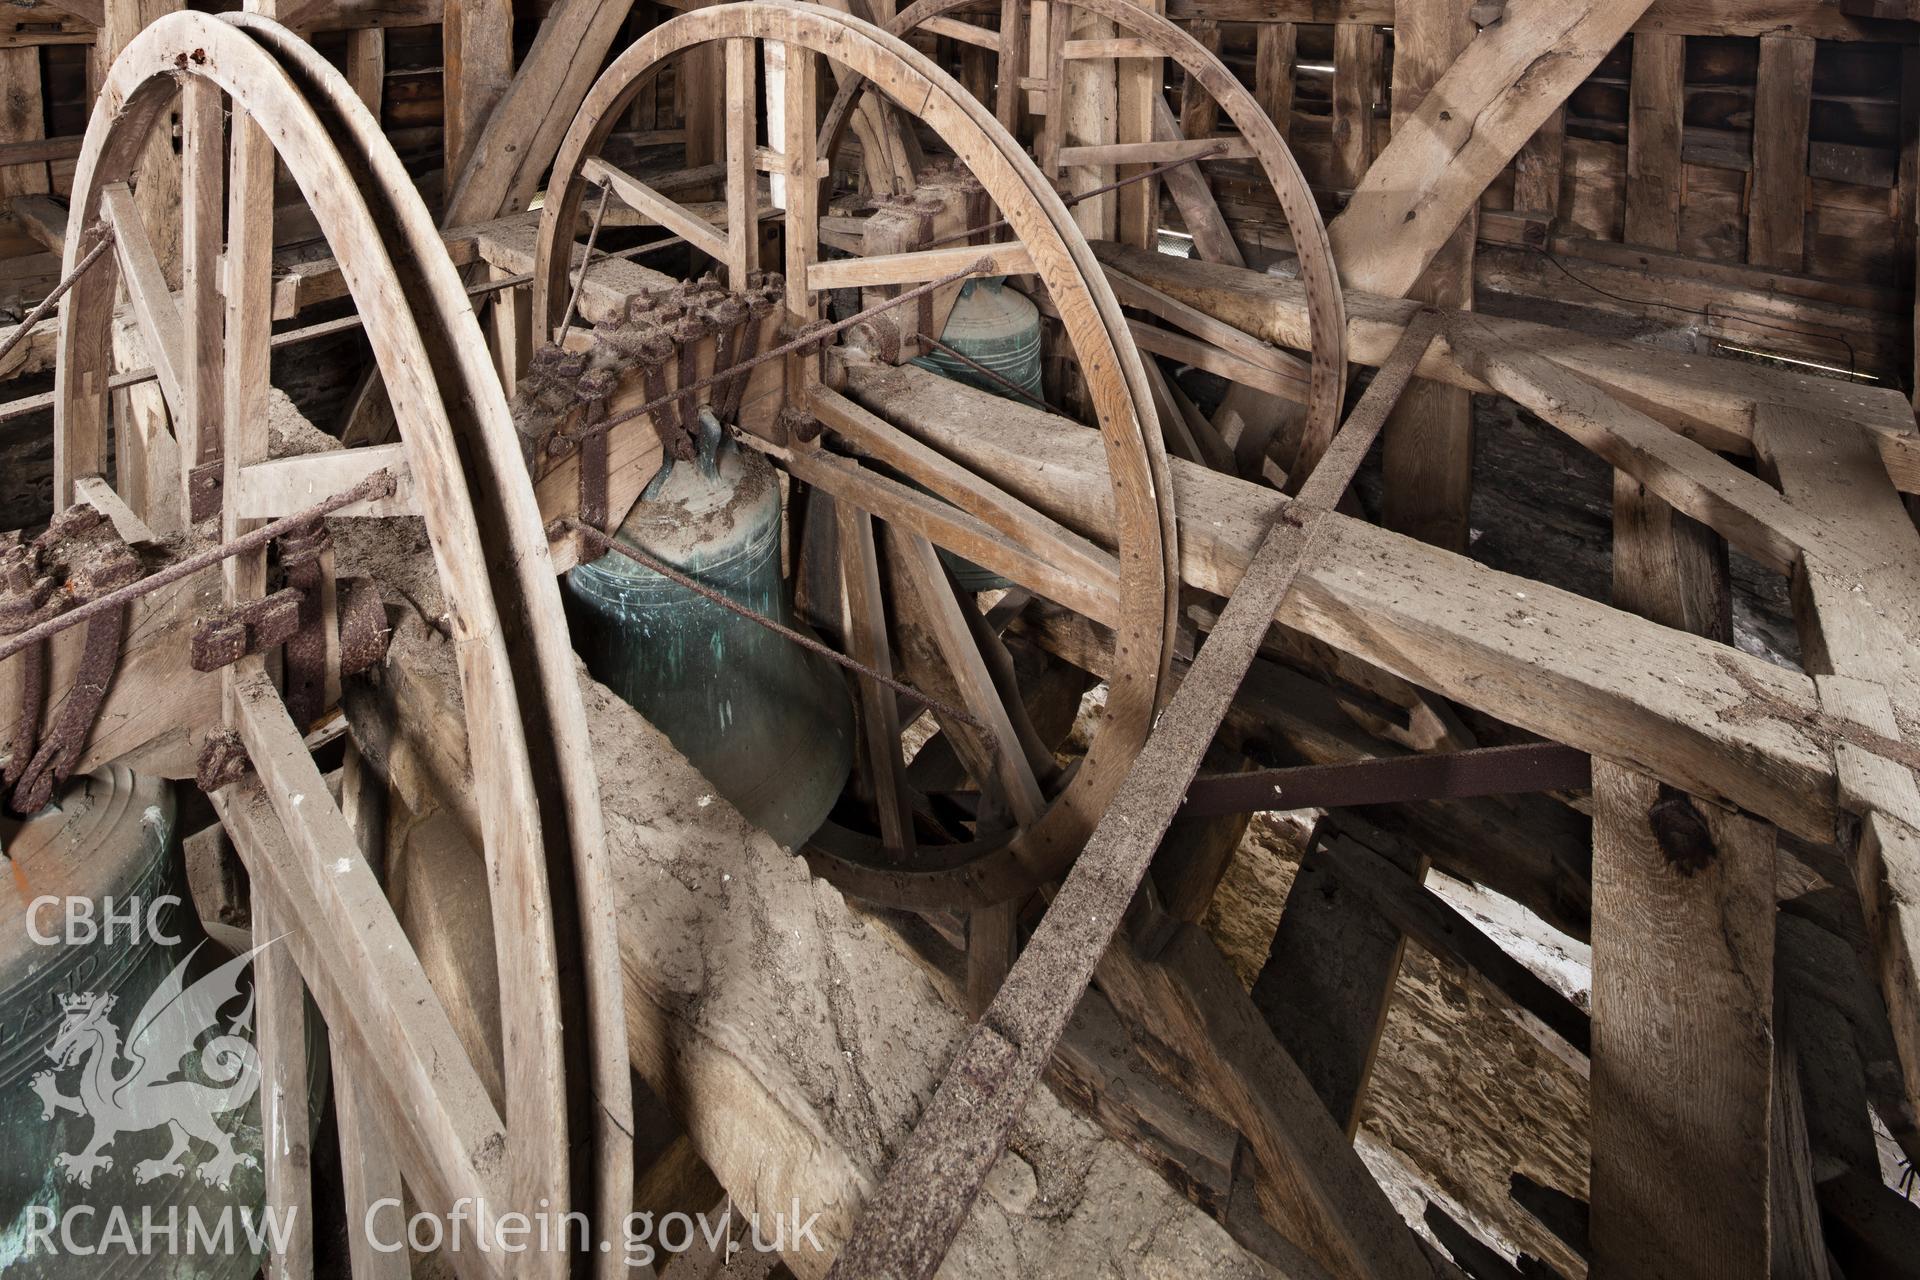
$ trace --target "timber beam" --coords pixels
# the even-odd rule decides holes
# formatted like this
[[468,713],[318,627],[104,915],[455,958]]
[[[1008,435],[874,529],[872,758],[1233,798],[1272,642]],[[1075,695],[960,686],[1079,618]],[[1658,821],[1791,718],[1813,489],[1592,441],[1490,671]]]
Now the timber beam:
[[[1680,353],[1575,333],[1559,327],[1480,314],[1459,315],[1454,322],[1471,324],[1489,348],[1537,354],[1598,385],[1616,399],[1715,450],[1750,456],[1756,419],[1763,409],[1780,409],[1790,416],[1851,425],[1870,434],[1895,485],[1904,492],[1920,493],[1920,437],[1909,402],[1896,390],[1844,384],[1829,378]],[[1299,283],[1240,268],[1171,257],[1118,244],[1097,243],[1093,250],[1104,264],[1251,335],[1280,347],[1305,350],[1310,343],[1304,290]],[[1354,361],[1376,367],[1384,362],[1420,304],[1350,290],[1345,293],[1348,354]],[[1443,333],[1417,371],[1421,377],[1484,393],[1495,389],[1469,369]]]

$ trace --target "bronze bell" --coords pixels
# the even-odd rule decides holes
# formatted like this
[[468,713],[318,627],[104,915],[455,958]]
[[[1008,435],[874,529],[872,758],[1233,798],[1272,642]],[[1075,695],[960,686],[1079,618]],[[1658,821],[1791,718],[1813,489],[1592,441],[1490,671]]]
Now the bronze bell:
[[[789,849],[798,849],[824,821],[850,776],[852,753],[852,710],[846,682],[828,661],[614,550],[567,575],[574,641],[592,673],[660,729],[745,817]],[[780,563],[781,496],[772,465],[732,443],[710,411],[704,409],[693,461],[668,460],[613,536],[617,542],[634,547],[762,616],[797,626]]]

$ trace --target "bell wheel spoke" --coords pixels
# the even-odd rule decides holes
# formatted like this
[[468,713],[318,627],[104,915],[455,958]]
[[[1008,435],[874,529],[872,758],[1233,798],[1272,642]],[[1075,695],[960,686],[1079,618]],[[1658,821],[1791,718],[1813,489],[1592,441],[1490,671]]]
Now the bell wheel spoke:
[[1021,735],[977,641],[977,636],[932,544],[917,534],[889,529],[891,549],[918,604],[918,617],[929,630],[953,685],[977,725],[972,764],[978,781],[996,783],[1015,820],[1023,826],[1036,822],[1047,803]]
[[[881,595],[880,573],[871,516],[849,503],[835,503],[842,583],[842,628],[850,658],[884,675],[893,675],[893,665]],[[888,850],[905,859],[911,855],[914,845],[912,811],[903,769],[899,710],[894,692],[868,676],[858,678],[860,722],[864,741],[867,782],[872,791],[879,829]]]
[[[814,412],[833,434],[857,450],[950,502],[1055,571],[1059,579],[1083,582],[1096,597],[1119,592],[1119,571],[1115,557],[842,394],[822,388],[812,398]],[[1047,595],[1047,583],[1026,583]]]

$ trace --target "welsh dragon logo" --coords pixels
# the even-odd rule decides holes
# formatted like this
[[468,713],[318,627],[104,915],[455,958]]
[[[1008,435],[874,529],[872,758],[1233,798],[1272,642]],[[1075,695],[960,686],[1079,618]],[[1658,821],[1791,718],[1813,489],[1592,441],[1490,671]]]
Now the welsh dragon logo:
[[[146,1001],[122,1043],[120,1029],[111,1018],[116,998],[95,992],[63,996],[64,1020],[46,1052],[56,1067],[36,1073],[30,1084],[42,1101],[45,1120],[63,1111],[93,1120],[92,1136],[81,1151],[58,1153],[55,1161],[68,1180],[88,1188],[96,1171],[113,1168],[109,1149],[119,1136],[168,1127],[171,1147],[161,1158],[138,1161],[134,1171],[138,1183],[184,1175],[194,1139],[212,1146],[214,1155],[200,1160],[195,1173],[203,1182],[226,1189],[236,1167],[258,1167],[256,1157],[239,1151],[216,1117],[246,1108],[259,1087],[260,1065],[257,1049],[243,1033],[252,1025],[252,995],[224,1032],[200,1041],[218,1028],[220,1010],[241,995],[240,978],[261,948],[256,946],[188,986],[185,976],[193,954],[182,960]],[[197,1049],[203,1083],[184,1078],[183,1060]],[[59,1093],[59,1077],[78,1068],[76,1095]]]

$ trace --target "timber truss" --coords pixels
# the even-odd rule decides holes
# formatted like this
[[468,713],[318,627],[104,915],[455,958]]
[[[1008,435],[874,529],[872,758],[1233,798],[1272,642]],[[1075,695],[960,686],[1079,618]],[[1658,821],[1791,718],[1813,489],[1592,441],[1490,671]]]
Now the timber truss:
[[[1421,1278],[1448,1269],[1400,1219],[1349,1140],[1366,1063],[1309,1075],[1199,926],[1225,857],[1179,863],[1172,824],[1252,808],[1392,804],[1426,816],[1418,859],[1459,867],[1595,944],[1592,1024],[1404,891],[1379,891],[1398,929],[1481,970],[1592,1083],[1596,1124],[1590,1246],[1596,1260],[1658,1255],[1685,1273],[1826,1274],[1803,1117],[1783,1107],[1773,971],[1777,865],[1790,855],[1856,896],[1899,1076],[1873,1100],[1902,1132],[1920,1132],[1920,538],[1902,495],[1920,492],[1920,431],[1898,393],[1626,344],[1452,306],[1421,284],[1491,180],[1648,4],[1515,0],[1436,80],[1330,224],[1263,108],[1187,30],[1119,0],[1054,0],[1037,41],[1033,6],[922,0],[883,26],[831,7],[760,0],[694,9],[651,29],[542,116],[522,83],[557,56],[541,44],[471,151],[438,228],[354,87],[292,32],[260,15],[170,14],[130,41],[107,76],[73,183],[61,318],[18,327],[16,368],[54,368],[56,521],[0,561],[0,726],[13,805],[32,811],[66,778],[114,763],[201,783],[251,875],[254,933],[293,942],[261,967],[263,1056],[282,1096],[305,1108],[302,992],[318,1003],[335,1057],[350,1212],[404,1188],[423,1204],[576,1205],[605,1227],[632,1201],[628,1063],[674,1108],[699,1154],[742,1205],[820,1204],[834,1277],[984,1269],[982,1190],[1018,1130],[1055,1114],[1041,1079],[1073,1078],[1096,1007],[1249,1156],[1224,1162],[1281,1240],[1203,1238],[1221,1270],[1241,1247],[1298,1274]],[[714,426],[786,474],[800,611],[847,668],[863,744],[853,784],[799,862],[728,814],[660,800],[686,763],[573,667],[555,576],[596,554],[663,465]],[[1428,391],[1505,396],[1617,472],[1616,551],[1640,568],[1631,607],[1610,607],[1368,522],[1349,490],[1375,442]],[[487,868],[469,887],[498,947],[475,1003],[508,1028],[495,1063],[382,884],[377,794],[447,818]],[[1021,281],[1077,372],[1072,409],[994,396],[918,369],[970,278]],[[926,921],[962,943],[969,1028],[948,1010],[858,1029],[836,994],[925,983],[859,927],[840,893]],[[1698,563],[1722,542],[1790,581],[1804,672],[1744,654],[1697,615]],[[341,441],[276,420],[272,351],[361,325],[378,366]],[[617,126],[666,67],[709,69],[719,156],[703,169],[645,168],[619,152]],[[1248,270],[1197,162],[1251,161],[1287,216],[1292,276]],[[1592,873],[1460,820],[1483,797],[1518,794],[1546,831],[1591,816]],[[183,123],[180,226],[162,233],[139,197],[138,159],[175,103]],[[275,262],[270,214],[277,161],[318,218],[329,255]],[[1077,142],[1062,89],[1094,63],[1118,86],[1114,136]],[[1287,738],[1291,768],[1201,776],[1210,746]],[[1231,427],[1198,412],[1157,358],[1226,376]],[[999,61],[970,91],[906,36],[952,39]],[[1106,713],[1075,759],[1058,754],[1083,690],[1102,679]],[[305,1150],[270,1159],[270,1195],[311,1206]],[[571,1262],[466,1255],[462,1274],[561,1274]],[[353,746],[342,780],[323,778],[310,744],[344,727]],[[1181,66],[1196,100],[1175,118],[1158,89],[1161,60]],[[1013,584],[990,602],[956,585],[955,557]],[[541,33],[606,47],[567,0]],[[273,323],[345,297],[355,315],[276,333]],[[1450,702],[1508,727],[1498,747],[1475,740]],[[906,760],[902,734],[925,715],[939,743]],[[1343,712],[1331,681],[1400,716]],[[609,252],[602,237],[638,226],[667,236]],[[753,947],[719,892],[755,902]],[[182,288],[171,290],[156,243],[182,246]],[[1361,869],[1378,853],[1340,835],[1328,850]],[[1079,215],[1106,199],[1118,213],[1091,238]],[[665,873],[665,839],[708,886]],[[1028,96],[1052,86],[1053,110],[1031,131]],[[1175,218],[1196,257],[1158,251]],[[355,1272],[393,1275],[392,1261],[356,1250]],[[859,1072],[902,1062],[898,1088]]]

